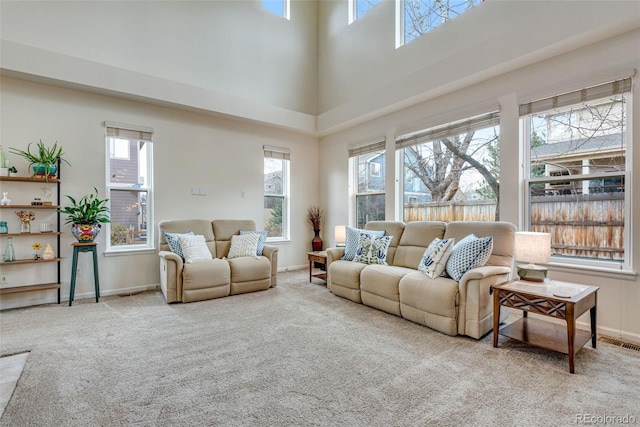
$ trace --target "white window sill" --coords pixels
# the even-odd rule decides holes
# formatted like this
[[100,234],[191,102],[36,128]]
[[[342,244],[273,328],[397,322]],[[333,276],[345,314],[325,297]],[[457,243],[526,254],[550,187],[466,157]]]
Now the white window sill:
[[154,248],[143,247],[145,248],[134,248],[112,249],[104,252],[104,257],[121,256],[137,255],[150,254],[157,254],[157,250]]
[[578,274],[587,274],[592,276],[630,280],[635,282],[637,274],[635,271],[631,270],[589,265],[567,264],[566,263],[550,262],[547,266],[550,271],[554,271]]

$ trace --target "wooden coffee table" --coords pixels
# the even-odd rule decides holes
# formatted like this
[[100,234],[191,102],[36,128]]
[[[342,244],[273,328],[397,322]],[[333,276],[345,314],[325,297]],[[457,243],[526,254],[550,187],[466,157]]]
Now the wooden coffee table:
[[[547,279],[543,282],[531,282],[520,280],[501,285],[492,286],[494,302],[493,325],[493,346],[498,348],[498,335],[502,335],[519,341],[543,348],[568,354],[570,373],[574,373],[574,354],[590,340],[592,347],[596,349],[596,318],[597,296],[598,287],[584,285]],[[523,317],[515,322],[500,328],[499,323],[501,306],[523,310]],[[590,311],[590,331],[576,329],[576,319],[588,310]],[[526,315],[530,312],[566,321],[566,326],[539,319],[530,318]]]

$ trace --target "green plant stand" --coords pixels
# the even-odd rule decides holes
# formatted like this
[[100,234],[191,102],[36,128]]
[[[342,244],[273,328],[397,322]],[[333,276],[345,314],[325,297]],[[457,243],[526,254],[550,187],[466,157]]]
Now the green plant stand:
[[100,295],[97,252],[97,242],[92,242],[88,243],[72,243],[73,249],[72,271],[70,287],[69,306],[71,306],[74,298],[77,268],[78,253],[83,252],[92,252],[93,256],[93,265],[94,279],[96,303],[98,303]]

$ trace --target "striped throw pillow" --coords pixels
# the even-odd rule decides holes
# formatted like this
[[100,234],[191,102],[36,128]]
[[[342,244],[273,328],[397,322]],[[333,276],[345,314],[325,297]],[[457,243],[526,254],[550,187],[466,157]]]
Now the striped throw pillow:
[[231,259],[239,257],[251,256],[256,257],[258,243],[260,236],[254,232],[249,234],[239,235],[233,235],[231,241],[231,246],[227,258]]
[[203,235],[189,235],[185,234],[178,236],[182,250],[184,254],[185,262],[189,264],[199,261],[206,260],[210,260],[213,258],[207,246],[206,241]]

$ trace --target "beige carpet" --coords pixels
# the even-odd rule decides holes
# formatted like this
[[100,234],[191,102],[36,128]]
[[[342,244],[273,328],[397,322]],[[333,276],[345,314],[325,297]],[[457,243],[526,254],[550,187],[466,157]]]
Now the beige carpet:
[[161,426],[174,425],[197,426],[402,426],[575,425],[579,416],[632,416],[640,424],[640,352],[599,342],[597,350],[587,346],[576,355],[576,374],[569,374],[567,356],[526,346],[501,338],[501,348],[493,349],[490,334],[479,341],[463,337],[451,337],[333,295],[322,285],[308,283],[307,271],[280,274],[281,285],[267,291],[196,303],[167,305],[158,291],[123,297],[107,297],[97,304],[90,299],[79,301],[71,307],[56,304],[1,312],[1,355],[30,350],[23,372],[0,421],[0,426]]

